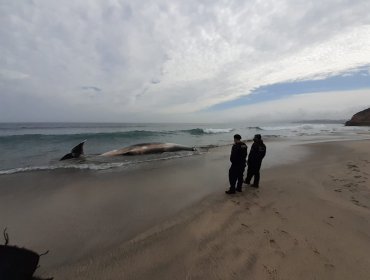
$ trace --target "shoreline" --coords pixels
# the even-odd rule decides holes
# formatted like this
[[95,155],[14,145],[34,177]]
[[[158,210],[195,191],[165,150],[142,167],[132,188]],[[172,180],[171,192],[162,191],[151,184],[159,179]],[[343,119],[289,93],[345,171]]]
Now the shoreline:
[[[215,151],[222,149],[231,149],[232,143],[230,143],[219,145],[213,145],[198,147],[196,153],[178,153],[174,152],[170,153],[164,153],[169,156],[163,157],[156,157],[158,154],[147,155],[125,156],[125,160],[122,161],[120,156],[99,158],[99,155],[86,155],[86,158],[72,160],[67,163],[54,160],[48,165],[34,166],[13,167],[9,169],[0,170],[0,179],[6,177],[16,176],[20,174],[45,173],[80,172],[91,172],[92,175],[98,174],[104,172],[110,172],[114,173],[131,171],[139,168],[144,168],[148,165],[159,163],[163,161],[173,161],[180,160],[184,158],[200,156]],[[303,140],[291,140],[283,138],[276,139],[274,138],[268,138],[267,143],[273,145],[273,153],[277,152],[282,148],[286,148],[289,146],[293,146],[300,145]],[[270,164],[269,159],[279,156],[284,156],[284,154],[274,154],[268,157],[268,166],[275,164],[273,160]],[[244,142],[250,147],[254,141],[251,140],[245,140]],[[301,150],[297,150],[295,155],[304,156]],[[325,141],[329,141],[327,140],[305,140],[310,142]],[[283,160],[291,161],[293,159],[286,156]],[[98,164],[106,165],[102,167],[95,166]],[[108,161],[102,161],[102,159],[106,160]]]
[[[370,153],[366,150],[367,140],[302,144],[310,150],[300,161],[277,166],[273,164],[271,168],[263,165],[261,177],[261,189],[244,188],[243,194],[229,197],[222,194],[227,186],[227,177],[229,149],[222,149],[199,158],[180,160],[145,170],[155,179],[169,184],[171,180],[163,179],[163,170],[175,170],[181,174],[171,174],[173,184],[183,187],[163,209],[162,218],[153,221],[152,225],[126,239],[121,238],[122,228],[112,229],[117,235],[109,246],[91,251],[81,259],[57,264],[47,263],[52,253],[61,253],[56,250],[40,261],[39,274],[51,275],[61,279],[116,279],[122,277],[126,279],[183,279],[187,277],[207,279],[245,279],[248,274],[251,279],[325,279],[348,279],[348,275],[355,273],[351,267],[357,268],[359,279],[365,279],[363,272],[370,272],[366,267],[370,255],[362,250],[369,236],[365,230],[370,230],[368,214],[369,209],[367,192],[370,188],[367,174],[363,175],[363,167],[370,167],[370,162],[361,161]],[[63,201],[77,194],[82,198],[93,189],[97,191],[101,182],[110,183],[106,196],[98,197],[87,203],[79,203],[82,209],[86,207],[104,209],[107,205],[101,204],[101,200],[118,205],[117,190],[122,176],[109,177],[106,173],[76,187],[72,177],[61,183],[62,192],[48,191],[59,197],[63,195]],[[336,239],[347,242],[340,230],[345,232],[357,249],[355,253],[343,245],[336,247],[331,241],[317,233],[333,234]],[[361,254],[364,258],[359,267],[346,257],[342,261],[336,256],[339,251],[357,259]],[[155,190],[140,189],[151,200],[138,202],[144,207],[149,207]],[[9,232],[11,239],[19,246],[30,247],[19,241],[16,233]],[[106,212],[95,215],[94,219],[104,218],[113,213],[109,206]],[[95,241],[85,244],[87,248],[102,241],[103,234],[95,236]],[[310,265],[311,269],[306,271],[295,258]],[[198,182],[209,182],[206,190],[199,189]],[[348,224],[360,231],[360,235],[348,230]],[[81,227],[78,220],[76,225],[79,232],[90,229]],[[123,218],[118,215],[108,218],[113,222]],[[215,177],[201,176],[205,169]],[[171,212],[172,203],[180,207]],[[49,204],[42,209],[53,208],[55,204]],[[134,175],[126,180],[132,182],[136,180]],[[188,171],[194,176],[185,178]],[[144,181],[153,186],[150,178]],[[68,225],[62,224],[59,229],[63,229]],[[123,205],[114,210],[120,212]],[[178,177],[188,182],[179,182]],[[167,184],[164,189],[171,191]],[[218,174],[220,169],[226,174]],[[343,184],[339,189],[335,184]],[[90,219],[86,215],[84,223]],[[358,179],[359,183],[349,182]],[[68,185],[69,193],[64,189]],[[199,263],[205,263],[203,269]],[[344,171],[352,173],[348,176]],[[10,196],[15,194],[9,190]],[[43,189],[35,192],[47,191]],[[356,221],[350,222],[355,217]]]

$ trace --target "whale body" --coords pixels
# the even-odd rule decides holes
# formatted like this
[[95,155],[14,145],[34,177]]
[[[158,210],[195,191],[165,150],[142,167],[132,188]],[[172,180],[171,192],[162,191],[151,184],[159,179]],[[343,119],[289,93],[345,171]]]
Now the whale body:
[[188,151],[193,151],[197,150],[193,147],[190,147],[172,143],[141,143],[143,144],[138,144],[107,152],[102,154],[102,156],[108,156],[131,155],[137,155],[150,154],[168,152],[183,151],[181,150]]

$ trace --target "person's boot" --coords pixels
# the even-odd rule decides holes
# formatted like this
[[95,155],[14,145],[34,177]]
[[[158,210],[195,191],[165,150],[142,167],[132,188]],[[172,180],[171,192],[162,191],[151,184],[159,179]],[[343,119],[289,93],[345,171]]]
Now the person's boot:
[[237,187],[236,190],[238,192],[242,192],[242,187]]
[[253,184],[254,185],[250,185],[252,186],[250,187],[259,188],[259,185]]
[[227,194],[235,194],[235,189],[230,189],[224,192]]

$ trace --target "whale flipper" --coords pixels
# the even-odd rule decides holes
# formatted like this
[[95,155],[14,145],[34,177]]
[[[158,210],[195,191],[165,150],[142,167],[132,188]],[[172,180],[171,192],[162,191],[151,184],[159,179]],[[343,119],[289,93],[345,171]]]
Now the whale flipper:
[[86,141],[87,140],[84,140],[72,149],[71,152],[62,157],[60,160],[64,160],[74,158],[78,158],[82,155],[84,154],[83,151],[83,146]]

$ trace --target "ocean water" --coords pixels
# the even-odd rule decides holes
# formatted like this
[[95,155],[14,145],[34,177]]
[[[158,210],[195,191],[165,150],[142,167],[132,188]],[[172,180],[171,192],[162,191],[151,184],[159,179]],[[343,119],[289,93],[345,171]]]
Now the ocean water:
[[[224,124],[211,124],[143,123],[0,123],[0,175],[41,170],[50,170],[64,168],[98,170],[104,170],[123,167],[150,161],[167,160],[176,157],[183,157],[196,155],[208,151],[211,147],[231,144],[235,133],[241,134],[244,140],[252,139],[254,134],[260,133],[266,141],[286,140],[303,141],[321,141],[341,139],[361,139],[370,137],[370,127],[346,127],[342,124],[326,124],[322,123],[306,124],[291,123],[285,124],[246,124],[242,123]],[[150,142],[175,143],[197,148],[197,151],[191,152],[187,151],[138,156],[100,157],[101,153],[131,145]],[[64,161],[58,161],[62,156],[70,152],[72,148],[83,140],[87,140],[84,147],[85,156],[83,158]]]

